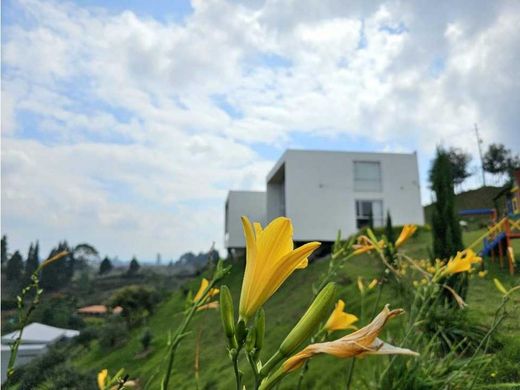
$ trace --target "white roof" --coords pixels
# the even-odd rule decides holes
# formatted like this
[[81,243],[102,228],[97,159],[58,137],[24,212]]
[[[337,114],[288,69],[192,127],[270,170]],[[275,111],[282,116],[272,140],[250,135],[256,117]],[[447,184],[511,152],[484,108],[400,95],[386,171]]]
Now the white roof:
[[[25,327],[23,331],[21,343],[24,344],[47,344],[52,343],[62,338],[71,338],[79,335],[79,331],[59,328],[35,322]],[[5,335],[1,339],[3,344],[8,344],[13,343],[19,334],[19,330]]]

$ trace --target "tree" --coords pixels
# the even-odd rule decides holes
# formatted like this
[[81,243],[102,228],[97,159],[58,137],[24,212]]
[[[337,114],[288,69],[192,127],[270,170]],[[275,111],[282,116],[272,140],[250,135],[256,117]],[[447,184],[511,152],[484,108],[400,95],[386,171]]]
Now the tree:
[[123,309],[122,316],[126,321],[129,327],[131,327],[141,322],[143,318],[153,313],[154,309],[160,298],[156,290],[150,288],[139,286],[127,286],[116,291],[112,296],[108,305],[111,307],[121,306]]
[[99,271],[100,276],[109,272],[113,269],[113,266],[109,258],[107,257],[106,256],[100,264]]
[[24,271],[24,278],[27,283],[30,282],[32,275],[39,265],[39,244],[37,241],[34,247],[31,242],[30,245]]
[[74,274],[75,266],[75,260],[73,252],[66,241],[59,243],[57,247],[51,250],[49,257],[56,255],[61,252],[66,251],[67,255],[43,268],[40,279],[40,284],[43,289],[56,290],[61,288],[68,284]]
[[[454,185],[461,185],[465,180],[473,174],[469,170],[469,165],[471,161],[471,156],[460,149],[451,147],[447,151],[443,151],[446,155],[449,162],[451,166],[451,174]],[[430,169],[429,178],[430,183],[434,182],[432,176],[433,171]]]
[[129,265],[129,268],[127,272],[128,275],[131,276],[136,275],[140,268],[140,265],[134,255]]
[[5,235],[3,235],[1,239],[1,264],[5,264],[3,263],[6,262],[8,258],[7,249],[7,236]]
[[6,269],[6,276],[7,280],[12,281],[17,281],[21,280],[23,269],[23,258],[19,251],[15,251],[15,252],[10,258],[7,262]]
[[[464,249],[460,225],[454,209],[454,203],[455,197],[454,193],[453,168],[449,158],[449,154],[441,148],[437,148],[437,152],[430,171],[431,187],[435,193],[436,201],[433,206],[432,221],[433,247],[434,258],[447,259]],[[468,280],[465,274],[461,274],[450,277],[447,282],[458,294],[464,298],[467,292]],[[453,303],[453,297],[447,294],[445,299]]]
[[483,167],[485,171],[499,177],[500,178],[508,174],[510,180],[512,180],[514,171],[520,168],[520,155],[513,155],[512,151],[504,146],[503,144],[490,144],[485,154],[483,160]]
[[507,172],[508,165],[508,161],[511,152],[502,144],[490,144],[488,149],[484,155],[483,162],[483,167],[485,171],[494,175],[501,175]]
[[393,228],[392,221],[390,213],[390,211],[387,211],[386,223],[385,228],[385,234],[389,242],[390,242],[394,243],[396,239],[395,237],[395,233]]
[[449,157],[449,153],[438,147],[430,172],[431,187],[435,193],[436,201],[433,207],[432,223],[433,243],[433,248],[434,256],[441,259],[446,259],[453,255],[458,251],[463,250],[462,235],[458,219],[455,212],[454,205],[455,196],[453,187],[454,183],[453,178],[453,167]]
[[469,165],[472,159],[471,155],[466,153],[462,150],[457,148],[450,148],[447,152],[452,168],[452,173],[453,181],[455,185],[461,185],[465,180],[473,174],[469,171]]

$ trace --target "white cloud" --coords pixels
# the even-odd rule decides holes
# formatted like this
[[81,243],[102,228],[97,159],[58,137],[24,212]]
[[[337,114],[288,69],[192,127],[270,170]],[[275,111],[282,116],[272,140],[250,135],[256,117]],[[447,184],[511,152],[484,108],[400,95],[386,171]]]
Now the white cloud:
[[[471,128],[478,121],[486,142],[504,142],[517,151],[520,145],[514,143],[519,102],[520,6],[513,2],[354,2],[334,1],[288,2],[271,1],[236,4],[223,0],[193,1],[194,12],[181,23],[162,22],[127,11],[118,14],[75,4],[19,0],[15,19],[3,27],[2,144],[2,227],[18,246],[39,237],[49,246],[64,236],[74,240],[90,240],[106,252],[152,258],[157,251],[173,257],[188,249],[201,250],[222,239],[222,205],[227,188],[260,188],[272,161],[257,154],[254,143],[261,143],[281,150],[290,144],[294,131],[335,139],[344,135],[369,139],[383,150],[418,150],[423,168],[437,143],[464,147],[469,153],[477,152]],[[226,112],[215,103],[215,95],[224,97],[238,114]]]

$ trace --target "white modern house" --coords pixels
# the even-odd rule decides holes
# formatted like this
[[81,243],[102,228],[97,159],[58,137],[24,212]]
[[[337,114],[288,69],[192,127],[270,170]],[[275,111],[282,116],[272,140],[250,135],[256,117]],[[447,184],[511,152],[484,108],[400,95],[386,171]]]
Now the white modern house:
[[[65,338],[72,338],[78,336],[80,332],[76,330],[64,329],[46,325],[39,323],[32,323],[24,328],[15,363],[15,367],[28,363],[33,359],[43,354],[47,351],[49,346]],[[10,347],[19,336],[19,330],[5,335],[1,339],[1,381],[4,382],[7,376],[7,369],[8,363],[11,353]]]
[[252,220],[265,224],[266,220],[266,192],[254,191],[229,191],[225,206],[225,248],[244,248],[245,244],[240,217],[246,215]]
[[[342,230],[342,236],[347,237],[366,225],[372,217],[375,226],[383,225],[386,212],[390,212],[394,225],[400,225],[408,223],[424,224],[423,208],[421,204],[417,154],[326,151],[287,150],[268,174],[266,180],[265,205],[254,204],[254,208],[248,209],[247,203],[252,206],[253,201],[247,191],[231,192],[226,203],[226,247],[229,249],[245,247],[239,215],[246,215],[252,220],[258,220],[264,223],[280,216],[286,216],[292,219],[294,227],[294,240],[299,243],[314,240],[325,242],[331,242],[335,240],[338,230]],[[265,214],[261,217],[261,208],[265,206]],[[262,201],[262,196],[258,195],[258,201]]]

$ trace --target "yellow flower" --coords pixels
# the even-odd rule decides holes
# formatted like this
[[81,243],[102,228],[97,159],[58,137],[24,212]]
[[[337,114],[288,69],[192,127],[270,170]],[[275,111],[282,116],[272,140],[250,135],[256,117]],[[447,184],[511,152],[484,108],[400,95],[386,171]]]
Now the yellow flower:
[[352,324],[358,321],[358,317],[352,314],[344,312],[345,305],[344,301],[340,299],[336,304],[335,308],[330,316],[327,321],[324,327],[328,332],[332,332],[338,330],[342,330],[356,327]]
[[98,373],[97,380],[99,390],[105,390],[106,382],[108,374],[108,370],[107,369],[103,369]]
[[353,255],[357,255],[362,254],[377,249],[382,249],[384,246],[384,241],[382,240],[374,244],[367,236],[363,235],[358,237],[357,242],[357,243],[352,246],[354,249]]
[[368,286],[369,291],[370,290],[377,286],[378,282],[378,280],[377,279],[373,279]]
[[508,293],[508,292],[501,282],[496,278],[493,279],[493,280],[496,287],[502,294],[507,295]]
[[308,256],[322,244],[318,242],[310,242],[295,249],[292,238],[293,230],[291,219],[284,217],[275,218],[264,230],[258,222],[253,227],[247,217],[242,217],[242,221],[246,244],[246,264],[241,293],[239,309],[240,317],[246,320],[252,317],[257,310],[274,294],[285,280],[297,269],[307,268]]
[[457,252],[457,255],[453,258],[449,260],[442,274],[443,276],[447,276],[462,272],[470,271],[472,264],[481,262],[483,260],[479,257],[478,257],[474,251],[470,249],[467,249],[461,252]]
[[324,353],[335,356],[339,358],[346,358],[360,356],[370,354],[396,354],[417,355],[419,354],[410,350],[393,346],[382,341],[378,336],[387,321],[403,312],[402,308],[390,311],[387,304],[382,312],[377,315],[370,324],[354,332],[334,341],[321,343],[311,344],[298,353],[291,357],[283,363],[282,370],[287,373],[295,370],[302,366],[306,360],[318,354]]
[[[203,296],[204,292],[207,288],[209,284],[209,282],[206,278],[202,278],[201,284],[198,291],[193,299],[194,302],[198,302]],[[211,298],[219,293],[219,289],[217,288],[213,288],[208,292],[207,297]]]
[[395,243],[395,247],[397,248],[403,244],[405,242],[414,234],[417,229],[417,225],[404,225],[402,230],[398,238]]
[[486,270],[484,271],[482,271],[478,272],[478,276],[481,278],[483,278],[487,275],[488,271]]

